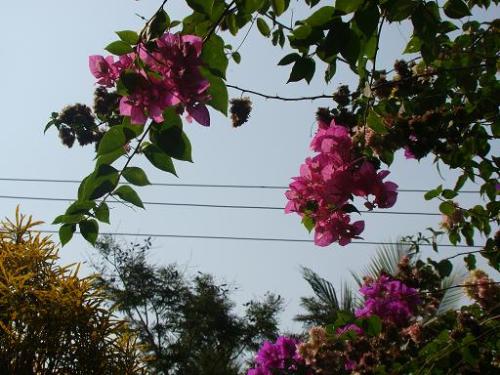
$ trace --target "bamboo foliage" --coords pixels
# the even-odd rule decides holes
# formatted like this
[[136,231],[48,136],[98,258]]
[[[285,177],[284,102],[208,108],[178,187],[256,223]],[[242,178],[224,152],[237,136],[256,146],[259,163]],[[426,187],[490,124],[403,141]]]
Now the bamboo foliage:
[[43,237],[35,231],[35,226],[41,223],[23,215],[16,210],[15,221],[6,220],[0,222],[0,374],[135,374],[143,372],[140,363],[140,348],[134,335],[128,328],[125,322],[114,317],[112,312],[105,307],[104,296],[92,277],[82,278],[78,277],[78,266],[60,266],[56,263],[58,259],[58,247],[49,237]]

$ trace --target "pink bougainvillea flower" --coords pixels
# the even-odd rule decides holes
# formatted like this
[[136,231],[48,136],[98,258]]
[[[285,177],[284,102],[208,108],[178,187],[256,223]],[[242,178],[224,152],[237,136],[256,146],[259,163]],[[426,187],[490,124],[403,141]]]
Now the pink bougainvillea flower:
[[420,301],[417,290],[408,286],[401,281],[393,279],[386,275],[381,275],[377,280],[367,282],[360,288],[360,292],[365,298],[363,307],[356,310],[355,313],[356,317],[366,318],[375,315],[386,321],[399,325],[403,325],[407,324],[414,313]]
[[342,125],[337,125],[332,121],[331,127],[324,129],[320,128],[311,142],[311,149],[314,151],[326,154],[330,154],[333,162],[337,165],[341,165],[351,160],[352,142],[348,129]]
[[130,117],[133,124],[139,124],[141,125],[145,123],[147,119],[147,117],[142,106],[133,101],[131,97],[122,97],[121,101],[120,99],[119,110],[121,115]]
[[398,185],[392,182],[383,182],[383,179],[391,172],[384,170],[377,173],[377,171],[371,162],[365,161],[354,175],[354,184],[352,192],[353,194],[367,198],[371,195],[375,196],[374,202],[370,202],[372,209],[375,205],[381,208],[389,208],[393,206],[397,199],[397,191]]
[[301,345],[299,341],[293,338],[281,336],[275,342],[265,341],[259,350],[255,358],[255,368],[251,369],[247,372],[247,375],[269,375],[285,373],[297,373],[297,372],[310,374],[310,372],[305,372],[305,364],[304,360],[300,355],[297,350],[298,345]]
[[200,124],[204,126],[210,126],[210,117],[208,109],[205,105],[201,104],[197,104],[186,108],[189,115],[190,116],[196,121]]
[[404,155],[406,159],[416,159],[416,157],[407,145],[404,149]]
[[[204,65],[201,57],[203,42],[200,36],[173,34],[167,32],[155,41],[156,47],[150,50],[143,44],[139,44],[136,48],[136,52],[120,56],[116,63],[113,57],[91,56],[89,62],[91,72],[97,79],[97,84],[108,87],[113,87],[120,78],[123,72],[134,73],[144,79],[143,84],[130,88],[128,94],[121,99],[119,108],[120,114],[131,117],[132,123],[143,124],[150,118],[157,123],[163,122],[163,110],[176,105],[179,112],[186,110],[188,119],[193,119],[202,125],[210,126],[210,116],[206,104],[210,99],[208,92],[211,84],[201,74],[200,68]],[[134,63],[138,56],[141,60],[141,64]]]
[[315,244],[322,247],[327,246],[336,241],[342,246],[344,246],[350,243],[352,239],[358,237],[363,231],[365,226],[364,221],[357,221],[351,224],[349,215],[341,211],[335,211],[334,213],[323,216],[319,216],[316,221],[315,232]]
[[388,181],[378,185],[374,193],[375,197],[374,203],[380,208],[389,208],[393,207],[397,200],[398,192],[397,194],[398,185],[393,182]]
[[348,128],[337,124],[333,120],[327,128],[322,121],[311,143],[312,150],[317,152],[316,156],[307,158],[300,168],[300,176],[293,178],[288,190],[285,194],[288,200],[285,209],[286,213],[295,212],[302,217],[306,216],[314,222],[315,242],[317,246],[327,246],[334,242],[338,243],[343,246],[351,242],[352,238],[358,238],[364,229],[364,221],[358,221],[351,223],[349,214],[345,211],[352,212],[352,199],[357,196],[366,198],[365,206],[371,209],[376,207],[385,208],[393,207],[397,198],[397,184],[383,180],[390,173],[386,171],[377,171],[373,163],[355,155],[353,142]]
[[99,55],[93,55],[89,57],[89,67],[91,72],[97,80],[97,84],[107,87],[112,87],[115,83],[119,76],[119,74],[114,64],[114,60],[113,56],[108,56],[105,58]]

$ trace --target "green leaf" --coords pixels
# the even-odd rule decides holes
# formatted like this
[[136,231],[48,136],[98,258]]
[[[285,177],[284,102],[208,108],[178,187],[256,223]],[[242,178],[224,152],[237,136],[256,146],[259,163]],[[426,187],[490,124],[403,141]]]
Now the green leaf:
[[139,125],[132,125],[128,126],[122,125],[117,125],[110,128],[104,135],[99,144],[97,155],[100,156],[109,154],[113,153],[118,150],[123,148],[129,141],[135,138],[141,134],[144,128],[143,126]]
[[449,241],[454,245],[456,245],[459,241],[460,243],[460,237],[459,233],[455,230],[451,231],[450,230],[448,237],[449,237]]
[[311,35],[312,29],[308,24],[304,24],[293,30],[293,37],[297,40],[302,40],[306,39]]
[[105,50],[115,55],[122,55],[130,53],[134,51],[133,47],[129,44],[123,41],[116,41],[109,44],[109,45],[105,47]]
[[361,44],[360,41],[360,36],[352,29],[348,29],[348,32],[346,40],[340,44],[340,52],[343,57],[348,61],[351,67],[355,67],[360,53]]
[[110,213],[108,205],[104,202],[103,202],[93,210],[96,218],[100,221],[109,224],[110,222],[109,217],[110,219]]
[[174,165],[170,156],[169,156],[164,152],[157,146],[153,144],[148,144],[143,150],[145,155],[152,165],[159,169],[173,174],[177,176]]
[[285,0],[271,0],[271,4],[274,12],[277,16],[279,16],[284,13],[284,12],[286,9],[286,5]]
[[44,135],[48,129],[52,126],[55,126],[56,125],[56,121],[53,119],[54,120],[50,120],[47,124],[44,129]]
[[356,11],[364,2],[364,0],[336,0],[335,4],[335,8],[338,10],[343,12],[347,14]]
[[283,66],[288,65],[295,62],[302,57],[299,54],[295,53],[291,53],[282,58],[278,63],[278,65]]
[[314,229],[315,225],[314,219],[313,219],[309,216],[305,215],[302,220],[302,223],[309,233]]
[[346,204],[341,207],[342,212],[349,213],[358,213],[359,215],[360,211],[357,208],[357,207],[351,204]]
[[336,60],[333,60],[328,66],[326,70],[325,71],[325,79],[326,83],[329,83],[335,74],[336,72]]
[[494,137],[500,137],[500,121],[496,120],[498,121],[494,121],[491,125],[491,130]]
[[86,179],[83,188],[82,195],[81,199],[88,200],[92,200],[97,199],[112,191],[118,184],[119,178],[119,174],[117,170],[113,167],[108,165],[101,165],[90,175]]
[[123,170],[122,174],[125,179],[130,183],[137,186],[146,186],[151,184],[148,179],[146,174],[141,168],[137,167],[128,167]]
[[168,15],[162,8],[154,15],[147,29],[146,35],[148,40],[151,40],[160,37],[166,31],[170,24],[170,20]]
[[449,216],[453,215],[454,212],[456,208],[452,201],[445,201],[440,204],[439,207],[440,212],[444,214]]
[[214,0],[186,0],[187,4],[194,10],[201,13],[206,15],[209,17],[211,17],[213,9],[214,4]]
[[424,194],[424,199],[426,200],[430,200],[435,198],[441,194],[442,190],[443,190],[442,185],[439,185],[437,188],[429,191]]
[[87,183],[91,178],[93,174],[92,172],[91,174],[87,176],[83,179],[82,180],[78,188],[78,190],[77,194],[78,200],[85,200],[85,192],[87,184]]
[[464,259],[465,262],[468,270],[471,271],[475,270],[476,268],[476,258],[474,254],[468,254]]
[[121,198],[121,199],[134,205],[141,208],[144,208],[142,201],[139,196],[135,191],[134,189],[127,185],[125,185],[120,187],[112,193],[114,194],[112,195],[116,195]]
[[210,102],[206,103],[226,116],[227,116],[228,106],[229,100],[227,88],[222,78],[219,77],[213,74],[207,69],[201,67],[200,71],[204,78],[210,82],[210,86],[207,93],[211,96]]
[[378,336],[380,333],[382,329],[382,322],[381,320],[378,316],[374,315],[364,320],[363,319],[362,327],[365,332],[370,336]]
[[458,193],[454,191],[449,189],[446,189],[442,191],[441,195],[446,199],[451,199],[455,198],[458,194]]
[[52,224],[56,225],[57,224],[76,224],[80,222],[86,218],[83,214],[75,214],[73,215],[61,215],[55,218]]
[[160,125],[157,126],[164,128],[176,127],[182,130],[183,126],[181,116],[179,115],[174,107],[169,107],[163,112],[164,122]]
[[321,41],[317,49],[318,56],[324,61],[329,61],[330,57],[335,57],[340,52],[341,48],[346,42],[350,37],[350,29],[348,24],[341,21],[341,19],[336,19],[333,23],[328,32],[325,38]]
[[469,9],[465,2],[461,0],[448,0],[444,5],[443,10],[444,8],[444,13],[449,17],[454,19],[458,19],[463,17],[470,16],[471,14]]
[[205,42],[201,56],[202,60],[203,60],[210,71],[217,76],[225,79],[226,71],[228,64],[228,60],[225,53],[224,48],[224,42],[222,38],[217,35],[212,34],[210,38]]
[[241,60],[241,56],[239,52],[233,52],[231,55],[234,61],[238,64],[240,64]]
[[315,71],[315,63],[313,59],[309,57],[302,57],[296,61],[293,67],[289,78],[287,83],[292,82],[296,82],[305,79],[309,84],[312,79],[314,75]]
[[84,200],[78,200],[74,202],[67,208],[67,209],[65,213],[68,215],[79,214],[85,214],[95,207],[95,205],[96,205],[94,201]]
[[261,0],[244,0],[243,5],[244,11],[248,14],[254,13],[254,12],[258,10],[262,7],[263,1]]
[[365,35],[369,37],[376,32],[379,21],[380,14],[376,3],[372,3],[372,4],[361,8],[357,10],[354,16],[355,21],[357,26]]
[[76,225],[74,224],[66,224],[62,226],[61,226],[59,230],[59,236],[61,243],[62,246],[64,246],[72,239],[73,235],[76,230]]
[[268,37],[271,35],[271,31],[265,20],[261,17],[259,17],[256,22],[257,22],[257,27],[259,31],[263,36]]
[[393,22],[397,22],[402,21],[410,17],[418,5],[418,1],[414,0],[390,0],[386,2],[385,6],[387,9],[385,13],[388,21]]
[[453,265],[452,264],[449,260],[443,260],[438,263],[437,264],[437,269],[441,277],[441,278],[448,277],[451,273],[453,269]]
[[335,12],[335,8],[331,6],[324,6],[315,12],[304,21],[304,22],[313,27],[321,28],[328,24],[333,20]]
[[116,32],[120,39],[125,42],[131,45],[136,45],[139,41],[139,36],[135,31],[127,30],[122,30],[124,31],[120,31]]
[[99,227],[98,223],[96,220],[92,219],[90,220],[86,220],[79,223],[79,228],[82,235],[87,241],[93,245],[95,245],[95,243],[98,237]]
[[380,117],[373,109],[370,109],[367,118],[367,125],[377,133],[380,134],[386,134],[387,130],[382,119]]
[[464,172],[457,180],[455,186],[453,190],[457,191],[458,192],[463,187],[466,182],[468,178],[467,174],[465,173]]
[[125,147],[121,147],[112,152],[101,155],[98,156],[96,162],[96,166],[105,165],[110,165],[122,156],[126,154]]
[[379,156],[381,161],[388,165],[389,166],[393,163],[394,159],[394,151],[391,150],[387,148],[383,150]]
[[189,140],[184,132],[179,127],[170,127],[172,128],[161,129],[151,133],[151,137],[152,143],[156,144],[161,149],[168,155],[175,159],[192,162],[192,149]]
[[419,37],[414,35],[413,35],[410,40],[407,44],[405,50],[404,49],[403,53],[416,53],[420,51],[421,47],[421,41]]

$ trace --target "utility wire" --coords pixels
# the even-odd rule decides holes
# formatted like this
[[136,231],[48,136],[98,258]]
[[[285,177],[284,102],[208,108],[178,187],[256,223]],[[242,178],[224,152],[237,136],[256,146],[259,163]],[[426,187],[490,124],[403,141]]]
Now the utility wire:
[[[246,189],[265,189],[284,190],[289,188],[288,186],[272,185],[253,185],[231,184],[206,184],[172,183],[151,183],[151,186],[181,187],[206,188],[223,188]],[[59,179],[47,179],[25,178],[14,178],[0,177],[0,181],[19,182],[55,183],[63,183],[80,184],[81,180]],[[411,193],[424,193],[428,191],[424,189],[398,189],[398,192]],[[476,190],[464,190],[459,193],[474,194],[479,194],[480,192]]]
[[[283,211],[285,207],[269,206],[258,206],[236,205],[225,205],[209,204],[187,203],[165,202],[143,201],[143,204],[148,205],[168,206],[187,207],[212,208],[233,209],[243,209],[266,210],[276,210]],[[47,201],[74,202],[74,199],[64,198],[44,197],[22,196],[0,195],[0,199],[32,200]],[[410,215],[425,216],[442,216],[438,213],[424,212],[386,211],[377,211],[363,210],[359,213],[374,214]],[[113,203],[119,203],[118,201]]]
[[[100,235],[102,235],[136,237],[167,238],[194,239],[225,240],[255,241],[272,242],[284,242],[307,243],[313,243],[313,240],[303,239],[276,238],[268,237],[250,237],[228,236],[218,236],[196,235],[167,234],[155,233],[142,233],[120,232],[100,232]],[[364,241],[352,241],[353,244],[368,245],[395,245],[400,244],[413,245],[412,243],[392,242]],[[455,245],[449,244],[441,244],[440,247],[465,248],[484,248],[481,246]],[[32,232],[36,232],[50,234],[56,234],[59,232],[55,230],[32,230]],[[432,244],[422,243],[418,246],[432,246]],[[77,230],[76,234],[81,234]]]

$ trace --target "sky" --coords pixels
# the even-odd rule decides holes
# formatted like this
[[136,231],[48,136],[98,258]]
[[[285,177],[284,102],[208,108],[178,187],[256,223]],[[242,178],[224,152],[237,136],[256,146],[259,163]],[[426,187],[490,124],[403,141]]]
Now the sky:
[[[62,145],[54,128],[43,135],[43,129],[51,113],[69,104],[82,103],[91,104],[95,84],[88,68],[88,55],[105,54],[104,47],[117,38],[114,32],[127,29],[140,30],[144,22],[135,14],[150,17],[161,2],[157,0],[15,1],[0,1],[0,30],[5,42],[0,54],[3,90],[0,94],[2,137],[0,178],[32,178],[80,180],[93,169],[93,148],[76,146],[69,150]],[[251,96],[254,108],[249,122],[240,128],[232,129],[229,119],[211,110],[212,127],[205,128],[194,123],[184,125],[192,144],[194,163],[176,162],[178,178],[155,169],[140,159],[132,161],[134,165],[143,167],[152,182],[195,184],[287,185],[309,152],[308,148],[314,129],[314,113],[318,107],[332,105],[330,99],[285,103]],[[187,273],[212,272],[219,281],[229,283],[238,288],[234,297],[240,309],[242,303],[270,291],[282,295],[287,306],[280,318],[283,330],[295,330],[301,327],[291,319],[299,312],[300,297],[312,293],[300,273],[300,266],[309,267],[338,286],[344,281],[352,282],[349,272],[362,270],[376,250],[373,245],[353,244],[343,247],[337,245],[321,248],[312,243],[156,238],[150,260],[156,264],[178,263]],[[298,239],[311,239],[296,215],[286,215],[280,210],[255,210],[154,206],[136,210],[121,206],[113,206],[110,226],[102,226],[100,231]],[[332,82],[326,86],[320,71],[309,86],[303,83],[286,84],[290,67],[277,67],[277,62],[289,52],[274,47],[253,28],[240,50],[242,61],[240,65],[231,63],[227,83],[273,95],[302,96],[332,93],[339,84],[354,84],[353,75],[345,68],[339,68]],[[199,188],[152,186],[138,189],[143,201],[258,206],[285,206],[284,190]],[[456,173],[442,169],[442,178],[429,158],[418,162],[398,155],[388,178],[404,189],[429,189],[441,184],[451,187]],[[439,216],[365,215],[366,227],[363,237],[368,241],[392,241],[402,235],[414,234],[440,222]],[[77,189],[75,184],[0,181],[0,195],[42,197],[75,198]],[[68,203],[1,198],[0,217],[12,217],[18,203],[23,212],[45,221],[44,229],[57,230],[49,223],[66,209]],[[390,67],[408,40],[408,28],[404,25],[384,27],[377,66]],[[425,202],[422,193],[401,193],[393,211],[437,212],[438,201]],[[78,236],[60,251],[62,263],[85,262],[93,258],[92,247]],[[179,19],[188,14],[183,1],[171,0],[165,7],[172,19]],[[466,206],[481,201],[477,195],[464,195],[459,201]],[[305,15],[304,9],[292,1],[295,20]],[[231,41],[238,46],[245,31]],[[451,250],[444,250],[438,257],[454,254]],[[240,97],[240,92],[231,90],[230,97]],[[470,185],[469,189],[478,191],[478,186]],[[122,240],[133,241],[139,238],[129,237]],[[480,14],[490,19],[493,14]]]

